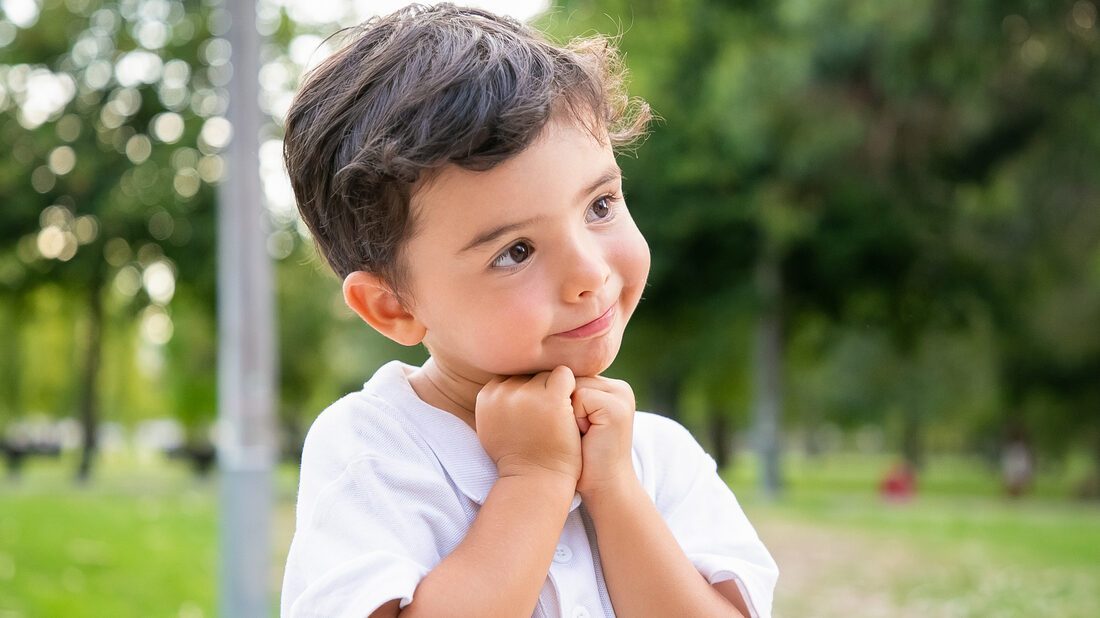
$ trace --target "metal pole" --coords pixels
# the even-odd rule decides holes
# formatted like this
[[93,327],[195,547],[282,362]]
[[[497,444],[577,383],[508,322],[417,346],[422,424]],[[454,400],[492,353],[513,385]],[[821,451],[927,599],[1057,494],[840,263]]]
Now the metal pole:
[[218,193],[218,403],[219,407],[218,456],[220,471],[220,537],[219,614],[227,618],[267,618],[270,597],[270,526],[272,499],[272,468],[276,450],[273,416],[275,372],[274,318],[270,260],[266,251],[267,216],[262,204],[258,162],[261,111],[258,104],[259,41],[253,0],[223,1],[233,20],[229,32],[233,76],[227,116],[232,126],[232,138],[225,156],[227,171]]
[[780,420],[782,413],[782,362],[781,305],[783,291],[778,259],[771,250],[766,248],[757,265],[756,286],[760,301],[754,335],[754,354],[753,363],[754,385],[754,417],[756,446],[759,457],[761,487],[766,497],[777,498],[782,489],[780,450]]

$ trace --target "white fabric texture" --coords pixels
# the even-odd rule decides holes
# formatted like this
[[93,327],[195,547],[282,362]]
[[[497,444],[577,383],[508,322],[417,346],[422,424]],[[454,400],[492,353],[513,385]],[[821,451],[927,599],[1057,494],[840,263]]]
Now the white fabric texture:
[[[310,430],[304,446],[294,534],[284,576],[281,613],[286,618],[364,618],[388,600],[401,599],[401,607],[411,602],[418,582],[461,542],[498,475],[472,429],[457,417],[421,402],[406,379],[413,368],[395,361],[380,368],[361,391],[343,397],[319,415]],[[770,618],[777,567],[727,486],[717,475],[714,462],[683,427],[668,418],[640,412],[635,415],[633,458],[638,477],[692,563],[712,583],[735,579],[755,618]],[[576,495],[533,616],[614,616],[600,567],[593,528]]]

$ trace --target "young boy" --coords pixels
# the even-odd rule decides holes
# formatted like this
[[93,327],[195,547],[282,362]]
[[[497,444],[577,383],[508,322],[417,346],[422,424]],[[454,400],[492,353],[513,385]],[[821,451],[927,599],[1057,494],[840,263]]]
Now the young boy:
[[285,573],[281,613],[294,617],[439,616],[769,616],[777,568],[705,452],[681,426],[663,417],[636,412],[631,386],[599,375],[613,362],[648,275],[649,250],[626,209],[613,148],[642,134],[649,110],[624,96],[615,48],[600,37],[557,48],[516,21],[449,5],[407,8],[357,29],[353,42],[311,73],[288,115],[284,150],[299,209],[331,267],[343,278],[344,299],[373,329],[404,345],[424,344],[431,356],[421,368],[387,363],[358,392],[345,396],[317,417],[304,446],[295,533]]

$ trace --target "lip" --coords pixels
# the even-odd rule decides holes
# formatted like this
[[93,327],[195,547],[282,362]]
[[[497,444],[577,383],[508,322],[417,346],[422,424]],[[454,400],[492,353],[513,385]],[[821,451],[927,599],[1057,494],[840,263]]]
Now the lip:
[[572,339],[583,339],[601,334],[610,328],[615,318],[615,306],[614,304],[599,317],[581,326],[571,330],[558,333],[557,336]]

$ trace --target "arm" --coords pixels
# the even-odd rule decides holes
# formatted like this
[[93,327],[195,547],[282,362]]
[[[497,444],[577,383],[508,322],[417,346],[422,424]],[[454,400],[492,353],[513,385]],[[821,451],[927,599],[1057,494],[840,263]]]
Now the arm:
[[578,379],[573,404],[578,426],[586,432],[582,440],[582,473],[577,485],[596,530],[605,580],[616,614],[624,616],[748,616],[749,612],[736,584],[732,581],[711,586],[689,560],[634,473],[631,455],[634,397],[629,385],[624,382],[597,377]]
[[[569,511],[574,489],[568,478],[555,478],[548,475],[544,478],[514,476],[501,479],[495,484],[467,535],[455,550],[431,570],[417,588],[412,603],[400,612],[400,616],[496,616],[531,615],[552,560],[554,549]],[[371,615],[399,615],[393,603],[388,614],[376,612]]]
[[585,496],[588,511],[593,521],[599,541],[601,561],[608,590],[617,614],[624,616],[664,616],[673,615],[708,616],[750,616],[735,582],[731,580],[711,586],[695,568],[684,553],[641,484],[635,479],[616,487],[610,487],[591,497]]
[[417,587],[412,602],[399,612],[396,600],[385,605],[371,616],[502,616],[531,615],[551,564],[552,557],[571,505],[580,468],[580,442],[569,398],[575,382],[566,367],[532,377],[514,377],[490,382],[478,397],[476,413],[477,433],[486,451],[497,465],[499,477],[461,544],[429,572]]

